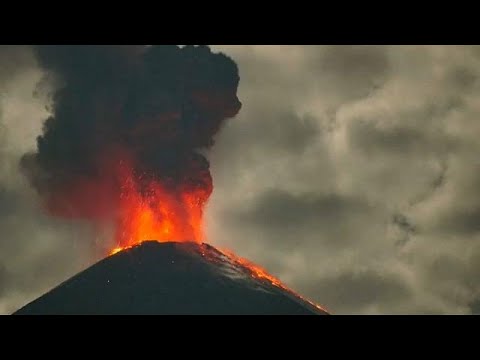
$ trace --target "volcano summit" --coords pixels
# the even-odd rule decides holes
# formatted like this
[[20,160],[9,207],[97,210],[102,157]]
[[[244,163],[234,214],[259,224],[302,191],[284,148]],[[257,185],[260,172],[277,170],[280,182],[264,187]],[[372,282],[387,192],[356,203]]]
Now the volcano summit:
[[322,308],[304,299],[279,283],[271,280],[242,262],[207,244],[146,241],[139,245],[121,251],[95,264],[14,313],[14,315],[59,314],[97,314],[101,315],[116,314],[150,314],[165,315],[169,314],[214,315],[226,314],[279,315],[323,315],[328,314]]
[[236,116],[242,105],[236,94],[240,79],[237,63],[223,53],[213,53],[208,46],[154,45],[150,46],[83,45],[79,46],[36,46],[34,52],[45,77],[48,98],[52,100],[35,151],[23,155],[20,165],[29,182],[37,192],[47,214],[61,218],[88,220],[101,234],[103,229],[112,229],[115,248],[109,256],[18,311],[17,314],[312,314],[325,312],[287,288],[261,268],[227,251],[220,251],[203,243],[205,239],[203,224],[204,207],[213,191],[213,180],[206,151],[213,147],[215,137],[227,120]]

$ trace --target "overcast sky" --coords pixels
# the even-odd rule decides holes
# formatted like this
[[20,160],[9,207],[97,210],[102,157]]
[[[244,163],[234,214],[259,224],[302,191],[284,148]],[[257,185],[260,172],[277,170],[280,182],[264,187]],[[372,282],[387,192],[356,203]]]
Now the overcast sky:
[[[206,223],[208,238],[213,245],[225,246],[262,265],[294,289],[338,314],[419,313],[480,313],[480,159],[480,98],[480,48],[460,46],[243,46],[211,46],[229,55],[238,63],[240,75],[239,96],[243,106],[238,116],[228,121],[210,154],[215,189],[208,206]],[[95,238],[88,224],[59,221],[43,214],[34,193],[18,170],[17,161],[25,151],[32,150],[47,113],[39,81],[43,77],[28,47],[0,46],[0,313],[10,313],[97,260]]]

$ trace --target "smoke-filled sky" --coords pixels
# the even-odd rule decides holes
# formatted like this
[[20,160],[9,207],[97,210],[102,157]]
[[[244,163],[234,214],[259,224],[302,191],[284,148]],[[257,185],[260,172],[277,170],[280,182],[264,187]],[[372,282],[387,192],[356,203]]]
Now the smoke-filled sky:
[[[214,245],[225,246],[265,267],[295,290],[318,302],[336,314],[421,313],[480,313],[480,163],[477,159],[480,150],[478,118],[480,114],[480,48],[463,46],[248,46],[212,46],[212,50],[224,52],[238,64],[240,80],[237,95],[242,104],[240,114],[226,122],[216,138],[216,144],[208,153],[214,185],[214,189],[207,208],[206,225],[208,241]],[[24,153],[34,150],[44,120],[49,114],[47,89],[53,85],[44,75],[30,47],[0,46],[0,268],[0,313],[10,313],[97,260],[96,245],[100,240],[87,221],[54,219],[43,212],[36,193],[19,170],[18,161]]]

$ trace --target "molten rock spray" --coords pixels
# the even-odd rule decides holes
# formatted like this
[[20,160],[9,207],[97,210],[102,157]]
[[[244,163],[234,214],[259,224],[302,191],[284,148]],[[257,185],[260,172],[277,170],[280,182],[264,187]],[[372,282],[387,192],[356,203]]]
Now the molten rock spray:
[[[35,48],[36,56],[48,79],[55,84],[51,97],[51,115],[44,123],[43,134],[37,139],[37,152],[24,155],[21,163],[23,170],[41,197],[48,212],[54,216],[89,219],[100,229],[113,223],[115,244],[109,252],[114,253],[152,239],[162,242],[173,241],[193,241],[199,243],[204,241],[202,223],[203,209],[213,189],[208,159],[201,153],[213,145],[215,136],[226,119],[234,117],[242,106],[236,95],[239,80],[238,69],[233,60],[223,54],[212,53],[208,46],[40,46]],[[225,255],[237,263],[248,266],[253,277],[266,280],[278,287],[285,288],[279,281],[257,266],[224,250]]]

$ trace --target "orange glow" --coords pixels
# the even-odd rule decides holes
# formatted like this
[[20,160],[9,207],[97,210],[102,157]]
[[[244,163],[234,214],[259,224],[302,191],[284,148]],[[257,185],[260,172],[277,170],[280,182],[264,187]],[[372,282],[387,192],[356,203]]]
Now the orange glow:
[[170,242],[168,241],[202,243],[204,239],[202,224],[203,207],[210,194],[211,190],[200,187],[182,188],[167,188],[157,180],[143,178],[137,179],[133,174],[132,168],[124,161],[119,170],[119,178],[122,179],[121,190],[116,223],[115,248],[110,251],[110,255],[148,240],[155,240],[159,242]]
[[117,247],[113,249],[110,253],[110,255],[113,255],[125,249],[121,247]]
[[233,262],[245,268],[250,272],[250,276],[255,279],[266,281],[271,284],[288,292],[294,296],[308,303],[316,308],[321,311],[328,312],[327,310],[323,308],[319,305],[303,297],[287,287],[277,278],[270,274],[263,268],[246,259],[236,255],[231,251],[226,249],[222,249],[218,251],[220,251]]
[[226,249],[222,249],[218,251],[220,251],[234,262],[245,268],[247,268],[250,272],[251,277],[256,279],[265,280],[274,285],[283,289],[287,289],[281,282],[281,281],[272,275],[271,275],[263,268],[246,259],[236,255],[231,251]]

